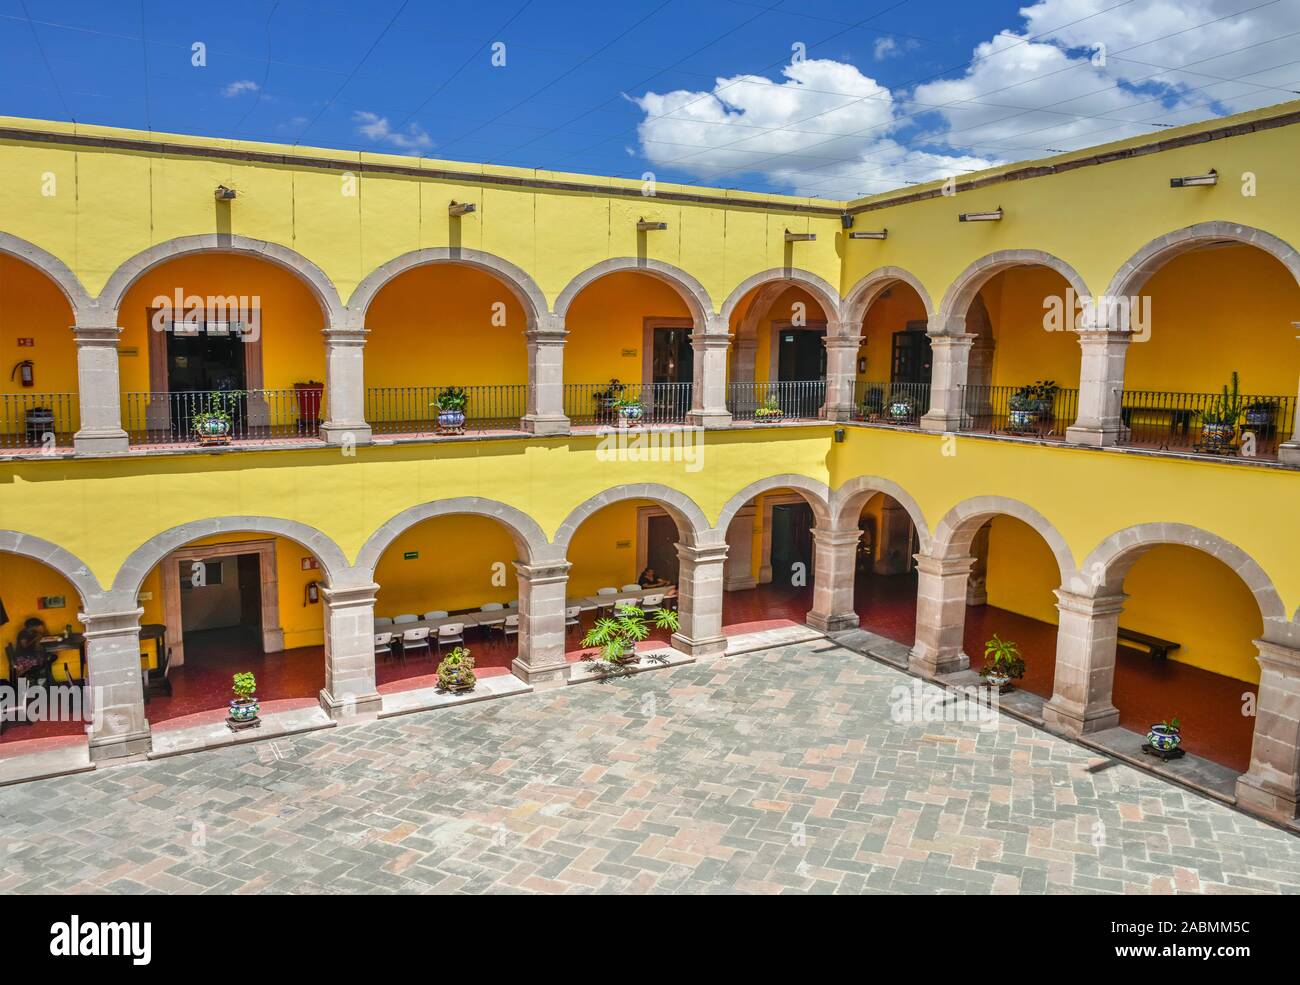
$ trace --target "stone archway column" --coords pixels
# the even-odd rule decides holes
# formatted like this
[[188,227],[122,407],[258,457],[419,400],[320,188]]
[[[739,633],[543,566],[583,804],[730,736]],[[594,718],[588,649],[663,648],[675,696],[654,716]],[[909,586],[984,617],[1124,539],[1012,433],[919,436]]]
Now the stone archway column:
[[822,632],[833,632],[858,628],[859,620],[854,604],[857,547],[862,531],[856,524],[842,528],[815,527],[813,531],[814,559],[813,606],[806,619],[808,625]]
[[151,749],[150,729],[145,710],[140,648],[140,618],[144,609],[136,607],[116,611],[79,613],[78,618],[84,627],[87,694],[91,724],[88,730],[89,754],[92,762],[145,754]]
[[852,419],[856,403],[856,362],[862,339],[861,335],[849,324],[832,322],[828,324],[824,342],[827,352],[827,361],[824,415],[828,420],[847,421]]
[[1131,337],[1129,331],[1085,330],[1078,333],[1082,352],[1080,374],[1078,415],[1076,422],[1066,430],[1066,439],[1070,443],[1100,447],[1115,445],[1122,441],[1126,433],[1121,414],[1121,406],[1126,356]]
[[967,581],[974,562],[973,557],[937,558],[919,553],[916,557],[918,575],[915,643],[909,658],[909,669],[924,676],[932,677],[967,669],[971,661],[964,651],[964,625],[967,602]]
[[756,380],[756,364],[758,341],[756,335],[742,333],[737,336],[732,343],[734,354],[731,370],[731,379],[733,383],[746,385],[736,387],[733,401],[736,412],[743,414],[751,413],[758,405],[754,384]]
[[536,689],[563,686],[567,681],[565,609],[570,562],[562,558],[528,563],[518,561],[514,563],[518,578],[519,600],[518,654],[512,665],[512,673]]
[[[929,409],[921,419],[921,427],[926,430],[949,432],[959,430],[962,424],[964,389],[967,383],[970,353],[976,336],[962,332],[938,334],[932,331],[930,335],[932,358],[932,372]],[[931,321],[931,329],[934,326],[936,315]]]
[[75,452],[80,455],[95,455],[126,452],[129,446],[129,438],[122,426],[118,341],[122,329],[115,324],[98,325],[77,324],[72,329],[77,351],[80,426],[73,439]]
[[569,434],[570,422],[564,411],[564,350],[567,334],[563,316],[549,313],[539,316],[538,321],[525,332],[528,366],[527,409],[521,423],[523,430],[538,435]]
[[1298,393],[1296,400],[1292,425],[1292,436],[1290,440],[1282,444],[1279,448],[1279,458],[1282,463],[1290,465],[1300,466],[1300,393]]
[[679,630],[672,635],[672,645],[696,658],[724,653],[726,649],[726,640],[722,632],[722,615],[724,576],[728,547],[725,542],[690,545],[683,543],[676,544],[679,561],[678,596]]
[[709,315],[703,330],[698,326],[692,331],[691,340],[694,353],[692,407],[687,416],[687,423],[693,427],[720,428],[731,425],[732,416],[727,407],[727,361],[730,338],[728,322],[719,315]]
[[724,579],[724,591],[748,590],[755,588],[757,584],[753,572],[753,545],[754,523],[757,512],[756,506],[751,503],[737,510],[726,531],[727,551]]
[[1255,726],[1249,770],[1237,780],[1236,793],[1238,803],[1280,821],[1289,821],[1297,816],[1300,797],[1300,649],[1256,639],[1261,675],[1259,684]]
[[379,712],[382,701],[376,687],[376,664],[374,648],[374,610],[378,585],[372,582],[342,587],[322,587],[321,594],[324,613],[325,687],[319,694],[320,704],[331,719],[340,720]]
[[1119,713],[1112,703],[1112,695],[1116,658],[1118,622],[1126,596],[1122,593],[1092,597],[1062,590],[1055,590],[1059,615],[1053,696],[1043,708],[1043,722],[1050,729],[1074,736],[1118,726]]
[[323,440],[332,445],[365,444],[371,441],[371,428],[365,418],[364,346],[367,330],[360,326],[330,326],[323,330],[326,352],[326,409],[329,419],[321,424],[320,433]]

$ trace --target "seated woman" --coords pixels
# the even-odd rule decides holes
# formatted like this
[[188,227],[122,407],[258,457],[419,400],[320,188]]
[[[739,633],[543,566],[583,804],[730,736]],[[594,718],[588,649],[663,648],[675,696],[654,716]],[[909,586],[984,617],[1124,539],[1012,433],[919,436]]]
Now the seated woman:
[[27,677],[31,679],[34,675],[38,679],[47,675],[51,657],[40,645],[41,639],[48,635],[48,630],[42,620],[34,617],[25,620],[23,627],[16,635],[11,671],[15,683],[18,677]]
[[670,583],[658,577],[652,567],[648,566],[640,575],[638,581],[639,585],[643,588],[667,587]]

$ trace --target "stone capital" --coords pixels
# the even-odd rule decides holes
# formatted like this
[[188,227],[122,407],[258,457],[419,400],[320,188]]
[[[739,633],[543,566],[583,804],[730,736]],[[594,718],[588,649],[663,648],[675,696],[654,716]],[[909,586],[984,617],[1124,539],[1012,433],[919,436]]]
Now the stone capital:
[[1287,678],[1300,680],[1300,649],[1290,647],[1261,639],[1252,641],[1258,650],[1257,660],[1260,664],[1262,669],[1272,671]]
[[849,349],[855,351],[861,346],[862,336],[857,334],[847,335],[833,335],[828,332],[823,340],[825,345],[828,350],[842,349]]
[[1123,611],[1124,603],[1128,597],[1123,592],[1113,595],[1090,596],[1055,588],[1054,593],[1058,599],[1057,606],[1058,610],[1090,617],[1116,615]]
[[332,588],[325,586],[320,587],[321,595],[329,606],[334,609],[373,605],[380,586],[374,583],[352,585]]
[[968,575],[976,560],[972,557],[936,558],[926,554],[916,554],[915,558],[917,570],[920,574],[939,576],[944,577],[949,576]]
[[327,347],[363,347],[370,330],[363,327],[346,325],[327,326],[321,330]]
[[103,325],[97,325],[77,324],[72,326],[74,340],[78,347],[101,347],[116,348],[123,329],[115,324]]
[[140,618],[145,610],[141,606],[136,608],[105,612],[79,612],[77,617],[84,627],[84,636],[89,640],[101,639],[130,634],[138,632],[140,628]]
[[567,560],[551,560],[538,563],[531,563],[519,561],[513,562],[517,575],[531,586],[538,586],[566,582],[571,565]]
[[681,561],[697,564],[714,562],[719,563],[725,561],[729,545],[723,543],[694,544],[678,543],[676,547],[678,556]]

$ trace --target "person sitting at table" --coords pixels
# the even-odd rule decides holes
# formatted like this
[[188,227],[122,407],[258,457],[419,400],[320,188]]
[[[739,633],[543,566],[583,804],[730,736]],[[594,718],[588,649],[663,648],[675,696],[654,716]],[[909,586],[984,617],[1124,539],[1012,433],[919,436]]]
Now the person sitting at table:
[[15,680],[19,677],[32,675],[37,671],[41,671],[39,678],[48,675],[48,667],[52,658],[41,646],[41,640],[48,635],[48,630],[41,619],[33,617],[25,620],[23,628],[18,631],[15,641],[11,672]]
[[638,580],[639,585],[643,588],[667,587],[670,583],[658,577],[652,567],[648,566],[641,574]]

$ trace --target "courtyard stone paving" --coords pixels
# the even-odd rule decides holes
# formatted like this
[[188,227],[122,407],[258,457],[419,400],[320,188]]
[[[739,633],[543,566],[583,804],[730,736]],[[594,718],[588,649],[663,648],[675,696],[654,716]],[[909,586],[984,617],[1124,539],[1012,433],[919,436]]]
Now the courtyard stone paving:
[[967,892],[1296,892],[1300,887],[1300,838],[1007,718],[985,725],[968,722],[899,723],[890,718],[897,687],[912,678],[825,641],[783,647],[630,677],[0,788],[0,892]]

